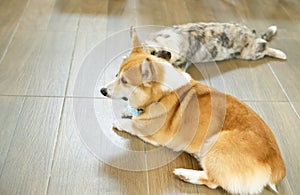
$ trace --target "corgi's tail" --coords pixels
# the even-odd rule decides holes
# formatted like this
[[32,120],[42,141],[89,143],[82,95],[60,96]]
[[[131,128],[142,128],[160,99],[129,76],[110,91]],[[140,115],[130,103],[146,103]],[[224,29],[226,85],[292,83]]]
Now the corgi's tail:
[[261,35],[261,38],[267,41],[270,41],[275,34],[276,34],[277,30],[277,26],[273,25],[274,26],[270,26],[267,30],[266,32]]

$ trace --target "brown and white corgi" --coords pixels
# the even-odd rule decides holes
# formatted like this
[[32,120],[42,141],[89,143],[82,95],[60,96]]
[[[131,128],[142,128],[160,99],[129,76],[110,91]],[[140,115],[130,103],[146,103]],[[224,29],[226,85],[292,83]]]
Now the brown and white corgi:
[[199,162],[203,170],[195,170],[179,168],[174,170],[174,174],[184,181],[195,184],[205,185],[213,189],[219,186],[231,193],[237,194],[251,194],[260,193],[266,185],[276,191],[275,185],[281,181],[286,175],[286,169],[274,136],[265,122],[250,108],[246,104],[231,96],[220,92],[213,88],[195,81],[186,73],[179,69],[175,69],[168,61],[149,54],[141,46],[135,32],[133,38],[134,48],[129,56],[120,66],[116,79],[100,90],[105,97],[128,100],[128,104],[139,112],[131,118],[122,118],[113,125],[118,129],[137,136],[146,142],[156,145],[165,146],[176,151],[184,151],[194,156]]

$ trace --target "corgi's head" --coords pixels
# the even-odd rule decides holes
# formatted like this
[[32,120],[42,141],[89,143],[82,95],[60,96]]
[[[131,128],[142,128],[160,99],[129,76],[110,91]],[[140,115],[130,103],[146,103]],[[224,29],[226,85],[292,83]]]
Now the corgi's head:
[[190,82],[190,76],[186,73],[174,68],[169,62],[161,58],[151,55],[142,48],[135,31],[132,35],[133,44],[134,48],[128,58],[124,60],[120,67],[115,80],[110,83],[101,89],[101,93],[105,96],[110,98],[128,100],[130,106],[137,108],[141,108],[159,100],[167,93],[169,93],[178,88]]

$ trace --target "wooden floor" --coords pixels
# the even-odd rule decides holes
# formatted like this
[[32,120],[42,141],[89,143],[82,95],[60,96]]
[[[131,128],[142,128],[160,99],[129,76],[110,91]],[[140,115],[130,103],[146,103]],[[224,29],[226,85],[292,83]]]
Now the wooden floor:
[[[296,0],[272,0],[268,1],[256,0],[246,1],[224,0],[218,1],[202,0],[0,0],[0,194],[131,194],[226,194],[222,189],[211,190],[203,186],[196,186],[182,182],[172,175],[172,170],[177,167],[198,168],[196,161],[186,154],[180,155],[177,159],[162,167],[147,171],[127,171],[110,166],[96,158],[81,139],[76,120],[86,121],[88,129],[90,120],[87,114],[83,113],[80,119],[74,117],[74,106],[81,102],[92,100],[96,103],[100,115],[107,111],[104,108],[108,100],[84,93],[74,95],[74,89],[81,65],[88,54],[99,42],[121,30],[127,29],[132,25],[168,25],[199,21],[238,22],[243,23],[260,31],[264,31],[269,25],[276,24],[279,30],[276,38],[272,41],[271,45],[286,52],[289,60],[284,61],[267,58],[257,61],[232,60],[218,63],[220,74],[214,74],[209,66],[202,66],[208,78],[202,81],[233,95],[244,101],[260,114],[272,129],[277,139],[287,166],[287,176],[278,186],[279,194],[300,194],[300,51],[300,2]],[[145,160],[147,158],[148,145],[131,136],[120,137],[110,129],[106,129],[121,140],[121,145],[139,150],[145,150]],[[198,72],[192,67],[189,72],[196,78]],[[219,79],[224,79],[225,88],[220,87]],[[273,194],[268,188],[262,194]],[[110,46],[118,48],[118,44]],[[124,155],[119,158],[129,158]],[[102,148],[109,151],[110,148]]]

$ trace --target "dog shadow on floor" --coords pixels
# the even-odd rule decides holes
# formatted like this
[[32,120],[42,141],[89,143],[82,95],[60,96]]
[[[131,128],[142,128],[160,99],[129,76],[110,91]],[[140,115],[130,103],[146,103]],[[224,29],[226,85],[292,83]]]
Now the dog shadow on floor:
[[282,60],[269,57],[265,57],[265,58],[258,60],[247,60],[233,59],[215,62],[211,62],[201,63],[194,65],[191,66],[187,71],[191,76],[194,79],[200,82],[207,83],[205,84],[210,84],[210,79],[212,79],[218,77],[222,77],[223,74],[227,73],[241,69],[253,69],[260,66],[267,65],[271,62],[287,62],[284,60]]

